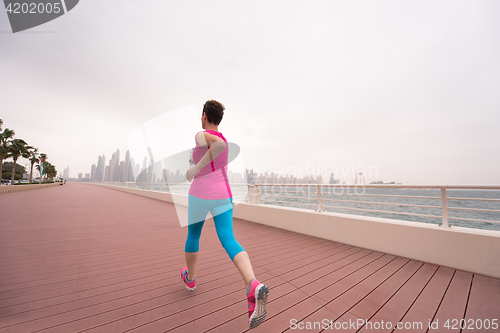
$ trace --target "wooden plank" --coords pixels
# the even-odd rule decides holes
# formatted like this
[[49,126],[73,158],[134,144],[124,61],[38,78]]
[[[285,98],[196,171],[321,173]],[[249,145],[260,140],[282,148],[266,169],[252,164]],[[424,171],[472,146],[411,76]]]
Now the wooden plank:
[[[413,275],[422,265],[422,263],[414,260],[409,260],[398,270],[389,275],[384,276],[386,279],[376,286],[371,291],[367,291],[363,297],[355,304],[351,308],[347,308],[344,304],[339,310],[343,315],[336,320],[344,325],[344,322],[349,322],[349,328],[342,330],[346,332],[357,332],[361,324],[361,332],[365,332],[365,328],[358,320],[359,319],[369,321],[378,311]],[[342,300],[336,300],[325,307],[331,308],[335,306],[339,309],[339,303],[342,303]],[[356,329],[352,329],[351,322],[356,322]]]
[[[430,320],[434,317],[453,275],[455,271],[449,268],[441,267],[441,265],[422,291],[403,318],[401,320],[402,324],[410,323],[413,332],[426,332],[428,329]],[[395,331],[404,331],[404,328],[400,329],[396,328]]]
[[460,271],[456,271],[440,305],[433,322],[437,322],[441,329],[446,329],[447,322],[451,326],[454,318],[458,322],[464,318],[466,308],[471,286],[472,274],[467,272]]
[[465,328],[461,332],[496,332],[500,331],[500,280],[484,276],[478,274],[474,274],[468,303],[465,315]]
[[[388,328],[388,321],[391,327],[396,327],[407,311],[426,285],[438,268],[436,265],[425,263],[395,294],[392,298],[379,309],[375,315],[369,318],[361,318],[353,316],[344,318],[348,323],[350,319],[358,324],[357,319],[369,319],[370,322],[384,324],[385,329],[380,328],[376,331],[383,332],[392,332],[393,328]],[[360,325],[364,325],[361,321]]]

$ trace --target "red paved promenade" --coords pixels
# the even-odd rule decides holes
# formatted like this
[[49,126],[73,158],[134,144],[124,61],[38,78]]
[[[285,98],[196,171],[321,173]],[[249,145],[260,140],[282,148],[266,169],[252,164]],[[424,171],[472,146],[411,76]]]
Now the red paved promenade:
[[[179,277],[180,269],[184,263],[184,245],[187,229],[179,226],[173,204],[95,186],[69,183],[65,185],[0,195],[0,332],[205,332],[242,332],[247,330],[247,307],[244,286],[238,272],[219,243],[212,220],[206,223],[201,238],[197,290],[191,293],[186,291]],[[304,323],[336,319],[338,323],[367,319],[372,323],[423,322],[423,329],[406,330],[410,332],[426,332],[429,320],[438,321],[439,329],[432,332],[460,332],[442,328],[447,319],[500,319],[500,280],[460,271],[290,232],[236,219],[234,225],[236,238],[248,251],[258,278],[269,286],[268,318],[255,332],[280,332],[290,330],[290,321],[295,319]],[[352,327],[345,329],[329,329],[325,331],[356,332]],[[379,329],[371,332],[390,332],[394,329]],[[315,331],[323,330],[317,323]]]

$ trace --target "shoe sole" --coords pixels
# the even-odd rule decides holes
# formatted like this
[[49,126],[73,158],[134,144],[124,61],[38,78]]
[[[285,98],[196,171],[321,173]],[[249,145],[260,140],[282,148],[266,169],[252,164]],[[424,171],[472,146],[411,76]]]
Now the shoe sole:
[[267,300],[269,292],[268,287],[263,284],[261,284],[255,288],[255,296],[256,302],[255,309],[249,319],[249,328],[251,329],[255,328],[261,324],[265,320],[267,313]]
[[181,281],[182,280],[186,287],[186,291],[187,290],[191,292],[195,290],[196,290],[196,285],[192,288],[189,287],[185,282],[182,277],[182,274],[180,277]]

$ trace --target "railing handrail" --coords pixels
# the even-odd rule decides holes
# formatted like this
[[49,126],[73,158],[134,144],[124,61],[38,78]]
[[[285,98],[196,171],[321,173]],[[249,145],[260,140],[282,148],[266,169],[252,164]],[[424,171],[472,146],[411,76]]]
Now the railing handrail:
[[[300,184],[263,183],[257,183],[253,184],[247,183],[229,183],[230,186],[246,186],[250,185],[261,186],[282,186],[303,187],[305,186],[310,187],[314,187],[318,186],[323,187],[338,187],[357,188],[361,187],[378,188],[436,188],[459,189],[500,189],[500,185],[469,184],[465,185],[455,185],[433,184],[316,184],[312,183]],[[101,182],[104,183],[114,183],[137,184],[152,184],[175,185],[188,185],[188,183],[179,183],[149,182]]]
[[262,186],[290,186],[301,187],[303,186],[314,187],[318,186],[323,187],[338,187],[357,188],[361,187],[378,188],[431,188],[462,189],[500,189],[500,185],[443,185],[435,184],[437,185],[429,184],[425,185],[417,184],[358,184],[290,184],[268,183],[256,183],[251,185]]
[[[316,196],[315,198],[306,198],[310,200],[317,200],[317,204],[313,204],[295,203],[299,205],[316,206],[316,212],[323,212],[323,207],[339,208],[364,211],[380,212],[393,214],[438,217],[435,215],[385,211],[347,207],[341,207],[324,205],[323,201],[337,201],[358,203],[354,200],[334,200],[322,197],[332,193],[325,193],[320,190],[323,188],[390,188],[415,189],[440,189],[441,196],[400,196],[396,195],[348,193],[346,194],[361,196],[365,195],[387,197],[407,197],[423,199],[441,199],[441,206],[415,205],[411,204],[399,203],[398,205],[402,206],[432,208],[442,209],[441,223],[440,226],[447,227],[451,226],[448,221],[450,219],[494,223],[500,223],[500,221],[454,217],[448,217],[448,210],[476,211],[485,212],[492,212],[496,213],[500,211],[491,209],[477,209],[465,207],[448,207],[448,200],[467,200],[500,201],[500,199],[447,197],[447,189],[458,189],[467,190],[471,189],[492,190],[500,190],[500,185],[485,185],[481,184],[473,185],[455,185],[433,184],[313,184],[309,183],[305,184],[260,183],[251,184],[247,183],[230,183],[229,185],[235,187],[235,186],[248,187],[249,193],[248,203],[253,204],[261,204],[261,187],[305,187],[314,188],[315,191],[307,192]],[[181,191],[184,191],[184,186],[189,186],[189,183],[135,182],[106,182],[109,183],[118,184],[122,183],[128,185],[136,184],[147,185],[151,191],[157,186],[181,186]],[[359,201],[359,203],[374,204],[385,204],[377,202],[365,202]],[[270,197],[281,197],[288,198],[288,196],[278,195],[266,195]],[[284,203],[289,203],[285,201],[275,200],[271,202]],[[345,195],[346,193],[334,193],[334,195]],[[396,205],[387,203],[385,205]],[[299,193],[295,191],[292,193]]]

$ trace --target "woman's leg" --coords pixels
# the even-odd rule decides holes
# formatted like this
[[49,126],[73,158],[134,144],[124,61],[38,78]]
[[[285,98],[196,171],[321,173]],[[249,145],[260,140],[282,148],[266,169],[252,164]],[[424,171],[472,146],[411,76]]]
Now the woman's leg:
[[248,323],[250,329],[257,327],[265,320],[267,312],[267,300],[269,292],[269,288],[265,285],[256,280],[248,254],[240,244],[235,240],[233,230],[233,209],[232,200],[227,199],[230,202],[224,205],[215,207],[211,210],[218,236],[224,248],[235,265],[238,269],[245,283],[248,306],[248,311],[249,319]]
[[240,244],[235,239],[233,231],[233,212],[232,203],[227,198],[228,203],[222,200],[220,201],[225,203],[224,204],[213,208],[211,211],[213,216],[217,234],[222,245],[235,265],[238,269],[245,283],[245,288],[251,280],[256,278],[255,277],[252,266],[248,254]]
[[188,279],[192,281],[195,279],[196,275],[196,266],[198,258],[198,252],[191,253],[185,252],[185,256],[186,264],[188,268]]
[[185,255],[186,265],[188,268],[188,279],[192,281],[196,277],[195,272],[196,274],[196,266],[198,257],[199,245],[199,241],[204,223],[204,221],[193,224],[188,225],[188,233],[185,245]]
[[188,198],[188,233],[185,245],[185,255],[186,265],[188,268],[188,280],[194,280],[196,276],[196,266],[198,258],[199,242],[202,230],[209,207],[208,208],[205,200],[189,195]]
[[251,263],[248,255],[246,251],[241,251],[234,257],[233,262],[238,269],[241,275],[242,276],[246,287],[252,279],[255,279],[255,277]]

